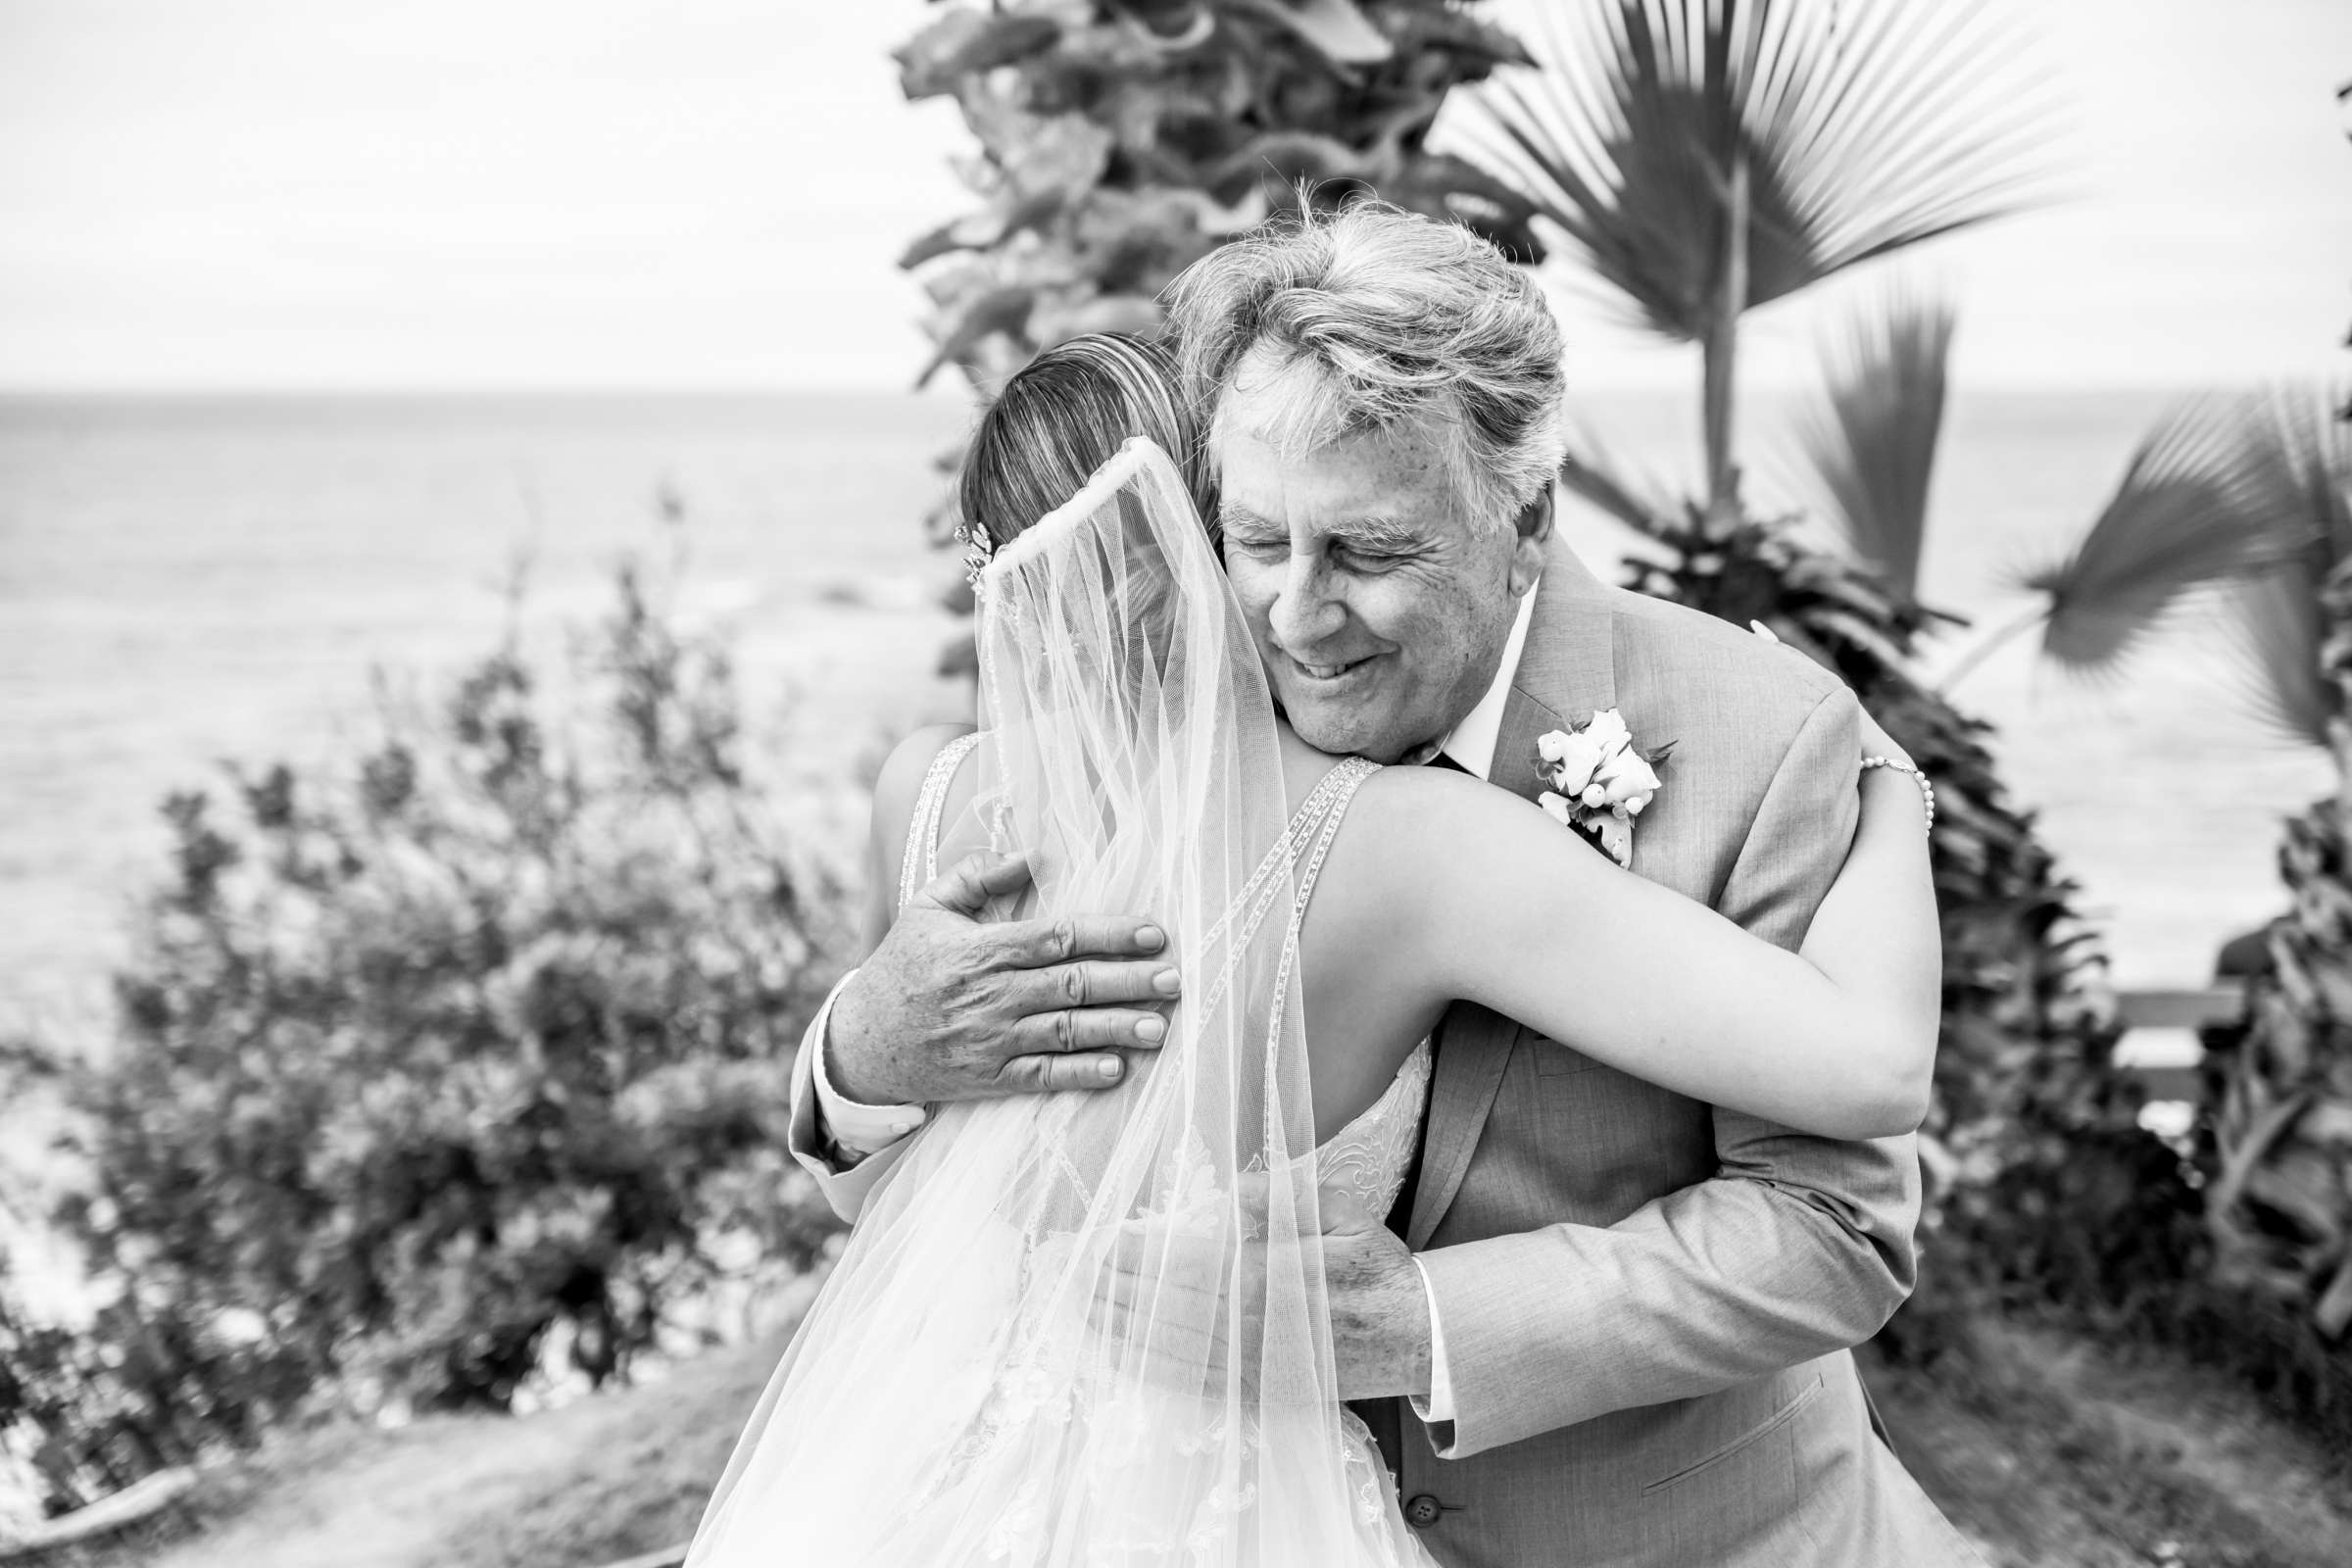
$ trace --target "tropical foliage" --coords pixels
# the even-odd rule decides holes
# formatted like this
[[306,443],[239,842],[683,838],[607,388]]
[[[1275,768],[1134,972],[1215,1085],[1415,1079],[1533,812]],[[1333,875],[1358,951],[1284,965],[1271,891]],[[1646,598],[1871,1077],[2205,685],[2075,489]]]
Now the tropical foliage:
[[[2330,750],[2338,790],[2288,823],[2279,860],[2291,906],[2269,930],[2269,965],[2251,979],[2240,1026],[2207,1032],[2208,1117],[2206,1217],[2215,1275],[2222,1285],[2244,1292],[2278,1330],[2270,1336],[2306,1395],[2352,1434],[2352,391],[2329,397],[2283,394],[2254,401],[2241,416],[2237,459],[2249,510],[2234,526],[2261,529],[2284,546],[2282,564],[2235,582],[2229,600],[2240,674],[2256,710],[2284,736]],[[2328,1347],[2315,1354],[2314,1332]],[[2352,103],[2350,84],[2336,98]]]
[[1868,300],[1826,337],[1821,351],[1825,383],[1821,397],[1803,416],[1797,433],[1804,473],[1822,515],[1836,525],[1860,558],[1876,564],[1889,587],[1904,598],[1916,598],[1933,477],[1943,426],[1950,350],[1957,324],[1957,312],[1950,300],[1914,289],[1900,288]]
[[2342,692],[2327,672],[2326,647],[2329,629],[2323,594],[2352,555],[2352,431],[2331,416],[2324,394],[2277,391],[2244,400],[2237,406],[2230,466],[2235,507],[2209,516],[2208,525],[2229,538],[2263,541],[2244,550],[2262,568],[2234,574],[2223,603],[2238,685],[2254,712],[2283,739],[2315,747],[2337,746],[2331,723],[2342,709]]
[[1302,199],[1327,207],[1368,191],[1412,210],[1468,223],[1522,262],[1542,259],[1527,199],[1472,163],[1429,149],[1428,132],[1449,90],[1528,58],[1513,38],[1456,0],[1023,0],[986,6],[955,0],[897,55],[906,97],[953,96],[979,145],[956,169],[982,205],[913,241],[901,264],[919,272],[932,302],[933,356],[921,378],[953,365],[986,397],[1040,350],[1085,330],[1155,331],[1162,319],[1159,292],[1192,260]]
[[1744,312],[1801,292],[1859,265],[2011,213],[2038,199],[2047,125],[2040,97],[2006,68],[2018,41],[1997,7],[1911,5],[1892,0],[1832,5],[1770,0],[1611,0],[1550,11],[1538,52],[1541,74],[1506,76],[1477,94],[1468,132],[1492,166],[1511,178],[1574,242],[1589,270],[1649,330],[1700,346],[1707,515],[1723,528],[1738,516],[1734,410],[1739,332]]
[[[1591,272],[1642,325],[1699,348],[1707,513],[1722,531],[1739,521],[1734,382],[1743,312],[1807,291],[1854,268],[2047,200],[2054,117],[2023,59],[2013,9],[1867,0],[1851,7],[1790,0],[1610,0],[1557,10],[1537,42],[1542,75],[1507,74],[1472,94],[1471,140],[1572,239]],[[2111,499],[2072,552],[2020,577],[2034,608],[1978,643],[1945,678],[1948,686],[2008,639],[2039,627],[2045,656],[2081,673],[2109,673],[2149,628],[2202,589],[2260,575],[2279,559],[2275,536],[2259,526],[2225,526],[2257,511],[2263,479],[2230,403],[2201,400],[2180,410],[2145,438]],[[1864,293],[1821,342],[1825,393],[1795,429],[1803,485],[1825,518],[1903,595],[1915,592],[1957,316],[1948,300],[1900,282]],[[1636,492],[1589,449],[1571,462],[1569,484],[1629,521],[1673,509]]]
[[382,700],[371,738],[330,766],[235,769],[224,791],[180,793],[167,803],[172,872],[140,910],[135,956],[119,972],[116,1038],[98,1056],[19,1050],[14,1067],[63,1100],[71,1165],[87,1176],[55,1218],[85,1251],[103,1307],[93,1328],[66,1337],[10,1320],[0,1426],[44,1455],[57,1501],[213,1442],[237,1441],[297,1403],[504,1407],[554,1370],[594,1384],[621,1376],[649,1348],[698,1344],[708,1291],[748,1259],[782,1272],[806,1267],[833,1222],[784,1152],[789,1054],[831,974],[835,884],[787,842],[748,764],[724,648],[677,634],[640,573],[623,570],[612,612],[565,667],[531,659],[514,642],[476,662],[436,705]]
[[[2214,1277],[2341,1346],[2352,1323],[2352,860],[2346,858],[2352,782],[2288,823],[2279,859],[2291,906],[2269,929],[2269,964],[2249,981],[2245,1016],[2238,1028],[2208,1032],[2207,1182],[2204,1204]],[[2285,737],[2330,750],[2341,781],[2352,781],[2352,731],[2343,722],[2352,677],[2352,440],[2319,396],[2271,396],[2242,409],[2232,451],[2250,509],[2240,526],[2262,529],[2288,550],[2283,565],[2236,584],[2227,602],[2241,676],[2256,709]],[[2337,1397],[2352,1402],[2352,1351],[2344,1351]]]
[[[1570,457],[1567,484],[1664,548],[1634,565],[1634,586],[1745,624],[1756,621],[1840,674],[1937,783],[1934,858],[1945,938],[1944,1020],[1936,1098],[1925,1140],[1945,1242],[2006,1219],[1993,1193],[2015,1170],[2052,1167],[2068,1137],[2092,1128],[2130,1129],[2135,1102],[2109,1060],[2115,1037],[2096,953],[2070,904],[2073,890],[1997,781],[1982,722],[1965,717],[1915,677],[1919,640],[1941,619],[1913,598],[1956,318],[1948,302],[1899,285],[1865,295],[1825,340],[1825,390],[1798,432],[1811,488],[1868,566],[1806,547],[1788,519],[1759,519],[1744,505],[1733,457],[1736,344],[1746,310],[1802,293],[1853,267],[2010,213],[2038,198],[2041,103],[2002,66],[2011,35],[1997,8],[1720,0],[1617,0],[1565,11],[1538,47],[1544,73],[1481,89],[1472,135],[1573,240],[1590,272],[1655,333],[1698,345],[1706,489],[1687,502],[1643,492],[1589,448]],[[1948,1259],[1930,1278],[1963,1273]]]
[[[1976,645],[1945,676],[1949,688],[2006,641],[2039,628],[2041,656],[2082,676],[2112,677],[2153,631],[2179,619],[2179,612],[2208,603],[2209,589],[2241,596],[2241,611],[2275,606],[2292,582],[2307,580],[2301,617],[2310,638],[2300,649],[2274,649],[2287,667],[2310,669],[2317,643],[2306,538],[2308,504],[2296,491],[2297,447],[2308,445],[2289,400],[2199,394],[2171,409],[2138,443],[2113,495],[2073,546],[2057,558],[2020,574],[2014,585],[2035,601],[2024,614]],[[2316,675],[2292,677],[2307,688]]]

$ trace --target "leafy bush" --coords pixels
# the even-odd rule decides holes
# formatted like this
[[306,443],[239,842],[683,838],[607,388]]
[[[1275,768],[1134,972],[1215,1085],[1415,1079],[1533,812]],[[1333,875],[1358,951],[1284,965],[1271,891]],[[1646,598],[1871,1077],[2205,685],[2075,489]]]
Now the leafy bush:
[[[466,671],[437,708],[378,699],[375,734],[349,760],[310,771],[281,764],[231,772],[231,789],[171,798],[172,874],[140,911],[135,956],[117,977],[118,1037],[93,1059],[38,1055],[70,1110],[69,1150],[88,1178],[57,1216],[114,1298],[83,1347],[44,1340],[42,1389],[0,1388],[0,1422],[57,1432],[61,1389],[94,1380],[132,1414],[118,1432],[84,1413],[82,1470],[107,1474],[178,1458],[207,1438],[238,1439],[303,1397],[505,1408],[542,1367],[565,1362],[593,1384],[625,1374],[634,1356],[684,1332],[705,1290],[747,1257],[806,1267],[832,1224],[783,1151],[789,1054],[829,978],[839,901],[832,875],[795,856],[748,773],[724,649],[674,633],[634,569],[621,570],[612,614],[551,674],[510,643]],[[137,1345],[151,1346],[154,1376],[133,1375]],[[125,1431],[165,1435],[142,1451]]]
[[936,308],[932,372],[951,363],[988,391],[1045,347],[1087,330],[1153,331],[1163,318],[1157,295],[1179,270],[1220,243],[1296,201],[1302,184],[1320,206],[1373,190],[1396,205],[1470,223],[1521,261],[1542,259],[1526,198],[1464,160],[1429,151],[1425,140],[1446,92],[1502,65],[1531,63],[1518,42],[1454,0],[1326,0],[1311,6],[1240,0],[1146,5],[1079,2],[1008,8],[952,4],[897,53],[907,99],[953,95],[981,147],[957,169],[984,205],[915,239],[901,264],[924,271]]
[[[1327,208],[1367,192],[1413,211],[1466,223],[1521,262],[1543,259],[1528,199],[1481,169],[1425,144],[1442,103],[1455,86],[1484,79],[1499,65],[1530,63],[1518,41],[1456,0],[1180,0],[1135,5],[1099,0],[987,7],[952,3],[896,53],[908,100],[952,95],[979,145],[956,169],[982,205],[913,240],[900,264],[921,276],[934,308],[926,329],[937,347],[921,380],[953,365],[986,397],[1043,349],[1089,330],[1158,331],[1165,315],[1158,295],[1192,262],[1302,198]],[[955,521],[952,484],[928,524],[943,539]],[[950,473],[961,464],[961,444],[939,461]]]
[[[2236,1021],[2204,1031],[2206,1098],[2198,1130],[2203,1223],[2193,1263],[2201,1288],[2177,1336],[2211,1358],[2225,1359],[2337,1441],[2352,1446],[2352,852],[2347,846],[2352,788],[2342,787],[2286,823],[2278,860],[2291,906],[2269,927],[2266,962],[2247,982],[2245,1009]],[[2338,565],[2312,601],[2326,632],[2317,662],[2320,723],[2343,777],[2352,734],[2341,717],[2352,689],[2352,566]]]

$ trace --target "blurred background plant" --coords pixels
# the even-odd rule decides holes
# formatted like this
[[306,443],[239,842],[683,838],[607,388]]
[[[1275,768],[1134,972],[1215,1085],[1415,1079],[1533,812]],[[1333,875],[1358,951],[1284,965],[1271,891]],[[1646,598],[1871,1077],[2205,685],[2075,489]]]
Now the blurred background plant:
[[1271,215],[1296,207],[1302,186],[1317,206],[1334,206],[1366,192],[1436,218],[1466,222],[1521,262],[1542,259],[1526,199],[1471,163],[1429,148],[1427,136],[1449,90],[1528,58],[1514,38],[1454,0],[1091,0],[1010,9],[956,1],[897,53],[906,99],[952,95],[979,147],[956,171],[985,205],[915,239],[900,264],[920,273],[935,310],[928,328],[937,348],[920,380],[953,364],[986,397],[1040,350],[1086,330],[1153,331],[1162,319],[1159,292],[1190,262]]
[[[1812,289],[1861,265],[2047,201],[2050,102],[2018,63],[2031,57],[2002,8],[1722,0],[1613,0],[1545,10],[1536,74],[1508,76],[1471,97],[1470,143],[1572,239],[1580,266],[1645,330],[1699,348],[1705,516],[1727,531],[1740,517],[1736,424],[1740,332],[1746,312]],[[1873,391],[1892,391],[1890,345],[1940,358],[1951,333],[1948,309],[1889,294],[1886,325],[1871,324],[1847,369],[1870,373]],[[1850,421],[1856,406],[1841,401],[1849,420],[1816,429],[1815,458],[1861,479],[1855,459],[1933,453],[1935,418],[1893,446],[1894,428]],[[1940,373],[1932,386],[1906,386],[1918,408],[1940,410]],[[1918,465],[1916,490],[1898,485],[1886,500],[1925,499],[1926,465]],[[1861,499],[1871,488],[1847,484],[1834,493]]]
[[2262,531],[2286,547],[2278,565],[2229,583],[2216,600],[2243,698],[2286,742],[2322,749],[2334,760],[2339,788],[2286,823],[2278,858],[2289,907],[2269,925],[2239,1020],[2203,1031],[2205,1095],[2195,1130],[2204,1224],[2192,1247],[2221,1304],[2200,1303],[2188,1330],[2245,1361],[2249,1346],[2268,1349],[2253,1369],[2322,1415],[2347,1444],[2352,1437],[2352,862],[2346,847],[2352,806],[2352,730],[2345,718],[2352,674],[2352,436],[2334,407],[2343,399],[2297,391],[2245,398],[2217,417],[2216,446],[2237,484],[2239,528]]
[[2018,30],[2001,8],[1716,0],[1619,0],[1555,11],[1536,50],[1542,74],[1507,77],[1471,95],[1467,136],[1569,236],[1582,270],[1648,332],[1698,348],[1702,484],[1677,497],[1620,470],[1589,434],[1574,446],[1562,478],[1571,490],[1645,537],[1630,585],[1772,633],[1839,674],[1936,781],[1939,808],[1932,846],[1945,941],[1944,1010],[1935,1102],[1922,1137],[1930,1183],[1922,1288],[1889,1331],[1888,1344],[1922,1359],[1954,1349],[1988,1266],[2083,1232],[2083,1214],[2018,1202],[2097,1138],[2135,1146],[2138,1091],[2112,1063],[2118,1034],[2096,940],[2073,907],[2075,891],[1999,780],[1985,723],[1961,712],[1921,678],[1922,639],[1956,622],[1915,599],[1958,312],[1948,298],[1901,276],[1854,294],[1821,339],[1822,386],[1792,432],[1799,483],[1850,549],[1843,559],[1810,543],[1797,515],[1762,515],[1747,503],[1737,459],[1739,341],[1747,311],[1816,295],[1850,270],[2049,199],[2050,106],[2020,64]]
[[789,1054],[836,970],[842,910],[836,878],[779,831],[775,792],[749,769],[725,645],[676,628],[665,573],[621,565],[604,617],[559,661],[530,656],[516,631],[430,704],[378,694],[371,734],[323,766],[231,768],[226,788],[172,797],[172,875],[138,909],[135,956],[117,973],[115,1038],[94,1057],[19,1042],[6,1058],[17,1085],[56,1096],[71,1167],[79,1172],[53,1219],[85,1254],[97,1306],[84,1326],[32,1326],[0,1299],[0,1434],[30,1457],[53,1510],[306,1409],[504,1408],[555,1382],[621,1380],[647,1351],[694,1349],[718,1338],[724,1283],[804,1273],[835,1226],[809,1181],[784,1153]]

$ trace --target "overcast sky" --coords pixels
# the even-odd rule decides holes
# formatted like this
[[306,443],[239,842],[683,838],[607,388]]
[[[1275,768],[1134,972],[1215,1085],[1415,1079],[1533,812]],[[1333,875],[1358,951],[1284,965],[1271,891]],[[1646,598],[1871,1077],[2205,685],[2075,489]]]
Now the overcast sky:
[[[968,142],[950,104],[905,105],[887,50],[936,11],[907,0],[0,0],[0,388],[898,388],[923,362],[920,291],[892,265],[906,239],[969,204],[945,161]],[[1979,385],[2223,382],[2352,368],[2335,347],[2352,321],[2352,154],[2332,90],[2352,75],[2352,0],[2036,0],[2032,9],[2074,124],[2066,150],[2077,201],[1922,253],[1964,301],[1958,373]],[[1562,290],[1587,382],[1634,383],[1689,374],[1680,357],[1640,342]],[[1811,321],[1802,306],[1760,313],[1756,373],[1776,378]]]

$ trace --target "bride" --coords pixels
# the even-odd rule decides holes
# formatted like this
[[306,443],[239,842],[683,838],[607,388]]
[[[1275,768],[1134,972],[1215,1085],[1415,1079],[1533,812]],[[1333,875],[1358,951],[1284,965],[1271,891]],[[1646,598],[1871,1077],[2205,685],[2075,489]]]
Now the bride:
[[1156,348],[1095,336],[1053,349],[1015,378],[980,424],[964,477],[963,512],[994,551],[979,578],[980,730],[910,737],[876,789],[876,931],[949,858],[1023,847],[1035,878],[1017,912],[1113,908],[1151,911],[1187,975],[1163,1043],[1106,1092],[964,1102],[941,1107],[879,1184],[737,1447],[687,1564],[1425,1564],[1367,1432],[1338,1400],[1318,1242],[1325,1233],[1387,1211],[1410,1162],[1429,1083],[1428,1033],[1457,998],[1492,1007],[1601,1061],[1690,1097],[1844,1140],[1907,1132],[1923,1115],[1938,1012],[1938,942],[1919,800],[1910,780],[1867,770],[1857,838],[1798,955],[1771,947],[1702,906],[1631,875],[1531,804],[1457,773],[1320,755],[1284,725],[1196,504],[1195,440]]

